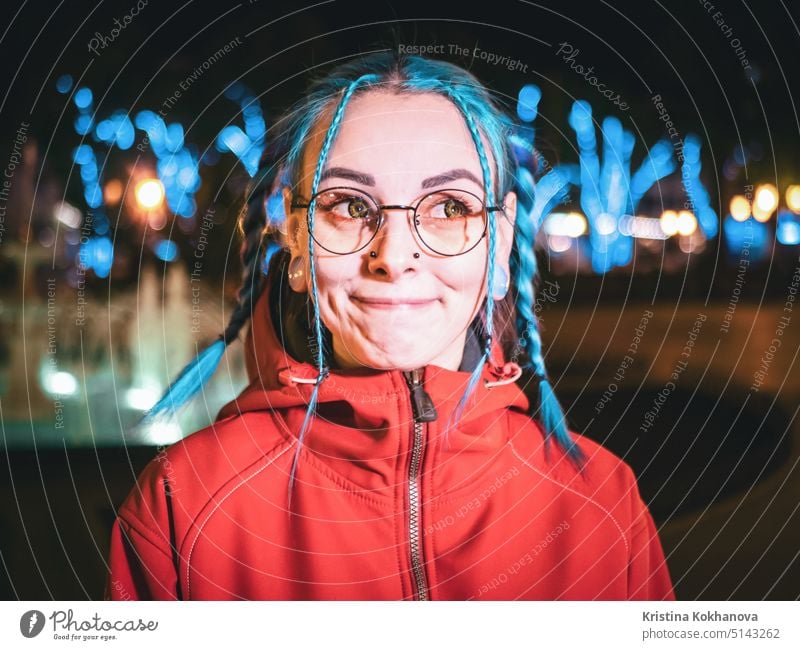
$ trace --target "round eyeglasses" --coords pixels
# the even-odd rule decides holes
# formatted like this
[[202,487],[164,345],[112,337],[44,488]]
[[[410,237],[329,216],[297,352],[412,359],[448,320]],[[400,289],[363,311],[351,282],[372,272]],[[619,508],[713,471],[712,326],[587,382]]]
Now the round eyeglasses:
[[374,239],[384,220],[384,211],[390,209],[413,210],[413,224],[420,241],[433,252],[445,256],[457,256],[468,252],[474,248],[487,233],[488,212],[504,210],[498,206],[486,207],[483,200],[471,192],[459,189],[439,189],[420,198],[415,205],[380,205],[370,194],[351,187],[328,187],[312,196],[308,203],[292,202],[292,207],[309,209],[314,204],[313,228],[309,223],[309,231],[315,242],[328,252],[343,255],[358,252],[364,248]]

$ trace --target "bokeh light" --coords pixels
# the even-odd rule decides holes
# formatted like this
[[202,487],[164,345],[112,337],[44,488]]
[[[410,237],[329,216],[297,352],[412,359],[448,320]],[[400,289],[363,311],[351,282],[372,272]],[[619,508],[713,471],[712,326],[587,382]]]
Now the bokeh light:
[[138,205],[143,209],[150,210],[157,208],[163,203],[165,193],[163,184],[158,179],[146,179],[139,182],[136,187],[135,194]]
[[741,222],[747,219],[751,213],[750,203],[744,195],[735,195],[730,202],[730,215],[736,220]]

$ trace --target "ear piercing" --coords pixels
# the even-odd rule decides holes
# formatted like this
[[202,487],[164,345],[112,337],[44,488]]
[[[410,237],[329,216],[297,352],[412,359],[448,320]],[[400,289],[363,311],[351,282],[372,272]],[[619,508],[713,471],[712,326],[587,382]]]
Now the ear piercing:
[[306,289],[306,285],[304,277],[304,272],[305,260],[304,256],[301,255],[296,257],[292,258],[288,266],[287,274],[288,278],[288,282],[292,290],[298,293],[303,293]]
[[509,287],[509,277],[507,272],[503,266],[496,266],[494,272],[492,295],[494,300],[502,300],[507,294]]

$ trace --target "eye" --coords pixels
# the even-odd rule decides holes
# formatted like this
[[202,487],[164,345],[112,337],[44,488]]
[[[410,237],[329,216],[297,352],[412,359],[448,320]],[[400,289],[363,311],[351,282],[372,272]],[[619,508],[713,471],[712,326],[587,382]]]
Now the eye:
[[465,204],[455,199],[449,199],[443,204],[445,214],[448,218],[459,217],[466,215],[468,211]]
[[467,202],[460,199],[446,196],[439,196],[433,200],[424,202],[423,216],[430,218],[441,219],[455,219],[467,217],[475,211]]
[[352,197],[347,202],[347,210],[350,217],[363,219],[369,215],[370,209],[368,204],[363,198],[357,197]]
[[318,197],[317,207],[321,212],[327,215],[338,219],[351,220],[364,220],[374,217],[375,210],[368,198],[359,195],[341,192],[331,192]]

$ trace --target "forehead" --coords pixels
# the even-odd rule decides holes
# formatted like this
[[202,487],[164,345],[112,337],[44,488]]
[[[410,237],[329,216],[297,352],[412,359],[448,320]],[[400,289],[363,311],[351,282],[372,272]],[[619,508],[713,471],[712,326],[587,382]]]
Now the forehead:
[[[473,139],[460,111],[448,98],[433,93],[417,94],[398,94],[387,92],[371,92],[353,97],[347,105],[339,129],[325,163],[325,168],[344,167],[369,174],[374,177],[376,186],[385,191],[397,191],[419,189],[419,181],[451,169],[462,168],[470,170],[482,182],[482,174],[480,161]],[[332,108],[316,127],[304,153],[302,188],[310,188],[322,144],[332,116]],[[486,139],[482,136],[483,145],[491,167],[493,159]]]

